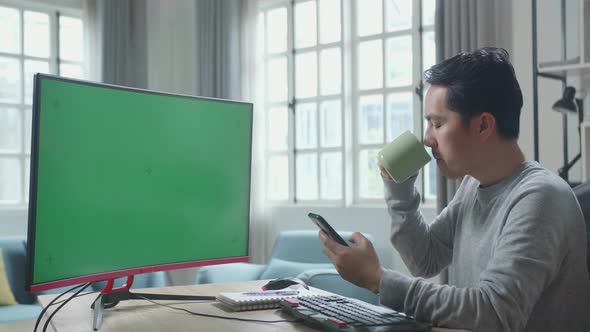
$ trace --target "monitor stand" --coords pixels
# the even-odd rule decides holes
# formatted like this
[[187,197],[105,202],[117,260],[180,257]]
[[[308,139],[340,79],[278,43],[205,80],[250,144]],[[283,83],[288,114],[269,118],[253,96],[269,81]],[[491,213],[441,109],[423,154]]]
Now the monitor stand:
[[146,298],[152,300],[200,301],[211,300],[216,300],[215,296],[202,296],[182,295],[160,294],[136,293],[130,292],[129,290],[133,282],[133,275],[127,277],[126,283],[122,286],[117,288],[113,288],[114,283],[114,279],[108,279],[106,285],[91,306],[94,310],[93,325],[93,330],[98,331],[102,323],[104,309],[108,309],[116,306],[120,301],[129,300],[145,300]]

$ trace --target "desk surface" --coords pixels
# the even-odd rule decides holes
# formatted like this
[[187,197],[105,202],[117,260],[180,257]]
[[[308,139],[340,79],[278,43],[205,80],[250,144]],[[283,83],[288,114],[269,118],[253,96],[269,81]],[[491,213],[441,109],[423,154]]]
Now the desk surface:
[[[105,309],[102,326],[99,331],[103,332],[118,331],[268,331],[317,331],[299,323],[272,323],[244,322],[198,316],[160,306],[141,300],[131,300],[122,302],[112,309]],[[81,331],[92,331],[93,312],[89,307],[96,297],[96,294],[75,298],[62,308],[53,318],[51,324],[54,330],[58,332]],[[249,281],[245,282],[180,286],[135,290],[139,292],[165,294],[194,295],[209,295],[214,296],[221,292],[236,292],[258,290],[266,282],[262,281]],[[284,314],[278,309],[241,312],[231,312],[217,302],[189,302],[159,301],[159,302],[201,313],[252,319],[269,320],[294,319]],[[25,321],[12,323],[0,324],[0,331],[5,331],[7,327],[12,331],[31,331],[35,321]],[[41,304],[46,306],[56,295],[45,295],[39,297]],[[436,328],[432,331],[439,332],[461,331],[441,328]],[[51,313],[52,309],[47,310]]]

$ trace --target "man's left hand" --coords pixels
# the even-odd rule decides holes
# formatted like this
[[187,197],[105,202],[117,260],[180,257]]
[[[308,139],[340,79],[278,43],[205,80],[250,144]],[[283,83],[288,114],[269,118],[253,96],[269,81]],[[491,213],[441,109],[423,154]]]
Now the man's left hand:
[[322,231],[320,231],[320,239],[324,245],[323,252],[332,262],[342,277],[346,280],[361,287],[367,288],[375,293],[379,293],[379,287],[383,272],[379,259],[371,242],[359,232],[353,233],[349,240],[357,246],[348,247],[341,245],[331,239]]

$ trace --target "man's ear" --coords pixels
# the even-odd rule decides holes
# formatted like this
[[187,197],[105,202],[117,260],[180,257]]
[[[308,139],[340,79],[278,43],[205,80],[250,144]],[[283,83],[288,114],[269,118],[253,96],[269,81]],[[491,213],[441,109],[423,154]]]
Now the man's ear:
[[483,112],[485,113],[481,113],[478,117],[478,133],[481,137],[486,139],[494,133],[495,133],[496,129],[496,120],[494,116],[490,113],[488,112]]

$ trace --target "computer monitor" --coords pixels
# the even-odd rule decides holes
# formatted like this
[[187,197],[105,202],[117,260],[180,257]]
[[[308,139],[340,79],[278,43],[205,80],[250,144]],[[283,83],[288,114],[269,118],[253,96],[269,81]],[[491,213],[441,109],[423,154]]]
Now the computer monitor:
[[68,79],[37,73],[34,83],[34,91],[27,254],[27,289],[36,292],[66,286],[151,272],[223,263],[248,261],[250,184],[253,105],[249,103],[165,93]]

